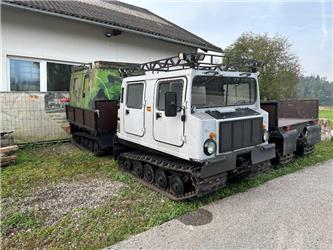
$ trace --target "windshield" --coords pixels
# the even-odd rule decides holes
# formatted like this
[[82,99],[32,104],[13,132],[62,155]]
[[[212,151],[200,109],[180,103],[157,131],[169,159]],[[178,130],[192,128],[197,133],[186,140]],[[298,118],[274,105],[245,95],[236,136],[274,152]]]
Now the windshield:
[[224,106],[246,105],[253,104],[256,100],[256,81],[254,78],[242,77],[233,77],[211,76],[197,76],[193,79],[192,88],[192,107],[201,108],[219,107]]

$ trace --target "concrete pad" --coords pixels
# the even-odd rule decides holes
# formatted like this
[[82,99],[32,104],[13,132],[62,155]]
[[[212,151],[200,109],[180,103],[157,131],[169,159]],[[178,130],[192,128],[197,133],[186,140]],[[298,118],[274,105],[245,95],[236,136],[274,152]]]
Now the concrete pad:
[[[111,247],[110,249],[220,249],[224,248],[229,249],[259,248],[264,249],[332,249],[333,227],[332,209],[333,193],[332,185],[333,181],[332,171],[333,167],[333,159],[322,164],[306,168],[298,172],[275,179],[247,192],[238,194],[215,202],[203,207],[200,211],[170,221],[140,234],[134,236]],[[207,224],[199,223],[191,223],[199,226],[190,225],[191,219],[195,221],[200,215],[208,216]]]

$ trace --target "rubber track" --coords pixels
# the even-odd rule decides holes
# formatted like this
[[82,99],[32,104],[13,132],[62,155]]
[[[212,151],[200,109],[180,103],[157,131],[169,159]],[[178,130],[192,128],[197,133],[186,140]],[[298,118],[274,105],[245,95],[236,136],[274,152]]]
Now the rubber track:
[[[192,181],[192,185],[195,189],[195,191],[189,192],[181,196],[176,196],[172,193],[170,189],[163,190],[153,183],[148,183],[143,179],[139,178],[130,172],[130,173],[147,186],[154,190],[164,194],[171,199],[179,201],[180,200],[190,199],[190,198],[203,196],[204,194],[212,192],[226,185],[226,174],[219,178],[210,178],[202,179],[199,177],[201,168],[201,166],[194,165],[184,162],[177,160],[172,160],[160,156],[147,153],[140,151],[133,151],[131,152],[122,153],[119,157],[124,159],[128,159],[145,163],[150,164],[161,169],[181,174],[182,175],[186,174],[190,176],[190,180]],[[204,187],[206,185],[210,185],[213,183],[211,190],[207,191]],[[217,183],[216,181],[220,181],[222,183]],[[216,179],[213,182],[212,179]]]
[[82,138],[80,139],[85,138],[94,142],[98,142],[95,137],[87,134],[78,132],[78,133],[73,134],[72,139],[72,143],[76,146],[83,150],[90,152],[97,156],[103,155],[104,151],[102,150],[97,151],[99,152],[95,152],[91,150],[87,147],[77,142],[77,140],[75,138],[81,137]]

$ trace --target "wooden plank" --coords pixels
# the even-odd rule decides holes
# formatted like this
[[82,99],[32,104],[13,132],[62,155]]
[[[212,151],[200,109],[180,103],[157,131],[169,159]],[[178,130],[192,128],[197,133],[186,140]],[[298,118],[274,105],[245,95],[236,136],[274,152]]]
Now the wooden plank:
[[2,163],[2,161],[0,165],[2,167],[8,166],[15,163],[15,160],[6,162]]
[[16,155],[12,155],[14,156],[9,156],[1,157],[1,166],[7,166],[13,163],[15,163],[16,159]]
[[1,147],[0,149],[0,153],[2,154],[6,154],[14,152],[18,150],[18,146],[16,145],[12,145],[14,146]]

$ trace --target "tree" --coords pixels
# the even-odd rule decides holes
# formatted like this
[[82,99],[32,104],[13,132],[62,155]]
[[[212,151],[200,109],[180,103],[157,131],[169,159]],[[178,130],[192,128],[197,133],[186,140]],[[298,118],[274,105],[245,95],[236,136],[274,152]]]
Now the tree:
[[318,76],[304,76],[300,77],[300,79],[296,87],[297,91],[297,97],[300,98],[318,98],[319,100],[320,105],[329,106],[333,106],[333,82],[329,82],[326,78],[321,78],[321,77],[317,75]]
[[237,64],[243,59],[252,59],[262,61],[266,64],[263,67],[259,68],[260,75],[259,76],[261,99],[275,100],[287,99],[296,96],[296,87],[300,74],[300,65],[297,57],[290,51],[291,45],[287,39],[279,36],[269,37],[265,34],[263,35],[251,33],[243,33],[236,41],[236,42],[225,49],[226,58],[229,58],[229,64]]

